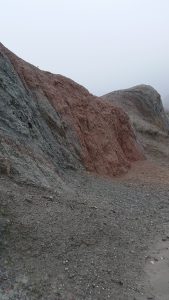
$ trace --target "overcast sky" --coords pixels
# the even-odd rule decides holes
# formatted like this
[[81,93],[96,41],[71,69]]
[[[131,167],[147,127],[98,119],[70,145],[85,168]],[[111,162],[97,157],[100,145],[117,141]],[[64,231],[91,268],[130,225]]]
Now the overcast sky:
[[101,95],[117,89],[127,88],[137,84],[143,83],[152,85],[164,96],[169,95],[169,0],[26,0],[0,0],[1,4],[0,15],[0,32],[1,42],[12,51],[24,59],[43,69],[69,77],[88,88],[91,92],[97,95]]

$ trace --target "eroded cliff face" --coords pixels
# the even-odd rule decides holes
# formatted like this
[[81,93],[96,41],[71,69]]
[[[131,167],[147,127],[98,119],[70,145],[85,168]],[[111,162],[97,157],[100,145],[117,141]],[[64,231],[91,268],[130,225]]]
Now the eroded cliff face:
[[49,182],[61,181],[60,176],[66,169],[70,168],[79,169],[84,167],[88,170],[104,176],[112,176],[123,173],[129,168],[132,161],[143,159],[144,156],[140,147],[137,142],[128,117],[121,109],[115,107],[109,102],[101,99],[92,95],[84,88],[73,81],[60,75],[54,75],[48,72],[42,71],[19,58],[1,44],[0,45],[0,151],[1,165],[5,164],[3,158],[9,161],[10,169],[10,173],[20,178],[40,183],[48,184]]

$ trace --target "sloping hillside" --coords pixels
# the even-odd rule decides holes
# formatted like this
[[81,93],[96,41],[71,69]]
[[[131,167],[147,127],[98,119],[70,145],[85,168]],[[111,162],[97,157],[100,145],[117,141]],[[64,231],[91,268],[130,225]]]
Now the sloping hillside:
[[61,183],[60,176],[64,173],[65,169],[79,169],[84,167],[88,170],[103,175],[113,176],[125,172],[130,166],[130,162],[142,159],[143,155],[138,144],[127,115],[120,109],[116,108],[110,103],[102,100],[92,95],[84,88],[71,80],[59,75],[54,75],[48,72],[44,72],[20,59],[0,44],[0,135],[1,139],[0,148],[0,152],[1,172],[6,172],[20,180],[27,180],[47,185],[52,183],[56,184],[56,179]]

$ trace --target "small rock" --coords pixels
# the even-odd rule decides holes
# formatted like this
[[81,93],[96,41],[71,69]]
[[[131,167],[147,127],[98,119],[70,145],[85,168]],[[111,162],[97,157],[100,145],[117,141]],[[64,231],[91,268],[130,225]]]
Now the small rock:
[[25,201],[31,204],[33,203],[32,199],[26,198]]
[[51,195],[49,196],[44,196],[42,197],[49,201],[54,201],[54,197]]

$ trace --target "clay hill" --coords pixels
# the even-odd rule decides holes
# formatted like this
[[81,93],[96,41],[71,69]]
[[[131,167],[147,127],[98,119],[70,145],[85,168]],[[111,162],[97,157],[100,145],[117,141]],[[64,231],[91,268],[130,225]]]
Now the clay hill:
[[103,100],[90,94],[86,89],[73,81],[60,75],[54,75],[48,72],[42,71],[19,58],[1,44],[0,45],[0,154],[1,168],[3,172],[7,172],[19,179],[47,185],[52,182],[60,181],[61,174],[66,169],[80,169],[84,167],[87,170],[105,176],[114,176],[125,172],[130,166],[131,162],[139,160],[143,158],[143,154],[141,149],[137,142],[128,117],[122,110],[116,107],[111,103]]
[[116,106],[122,108],[129,116],[132,124],[134,128],[139,141],[144,148],[145,153],[150,157],[154,159],[160,159],[164,160],[169,158],[169,120],[163,106],[162,102],[161,97],[157,91],[152,87],[148,85],[139,85],[132,88],[123,90],[116,91],[103,96],[102,98]]

